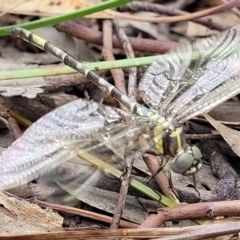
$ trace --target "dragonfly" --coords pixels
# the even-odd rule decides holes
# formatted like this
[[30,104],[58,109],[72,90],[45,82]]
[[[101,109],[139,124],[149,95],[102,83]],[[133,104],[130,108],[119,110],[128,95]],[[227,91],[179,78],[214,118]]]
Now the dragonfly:
[[[240,92],[240,66],[239,62],[240,56],[239,46],[240,42],[240,26],[236,26],[216,35],[204,39],[200,39],[193,43],[186,43],[163,57],[161,56],[149,66],[138,86],[140,95],[144,102],[145,106],[139,104],[122,93],[115,87],[69,55],[47,41],[25,29],[16,27],[12,28],[12,34],[32,44],[53,55],[65,64],[81,73],[88,79],[129,109],[129,113],[88,100],[80,99],[59,107],[38,120],[28,128],[20,138],[15,141],[5,150],[0,154],[0,171],[1,177],[0,190],[7,189],[30,181],[68,161],[78,158],[74,149],[76,145],[81,153],[89,153],[106,161],[123,161],[126,147],[126,135],[130,133],[145,138],[153,151],[166,157],[171,164],[172,171],[185,175],[192,174],[201,168],[202,153],[197,147],[187,144],[184,138],[182,125],[186,121],[196,116],[209,111],[221,103],[234,96]],[[127,115],[130,121],[123,121]],[[136,140],[136,149],[138,149],[138,144]]]

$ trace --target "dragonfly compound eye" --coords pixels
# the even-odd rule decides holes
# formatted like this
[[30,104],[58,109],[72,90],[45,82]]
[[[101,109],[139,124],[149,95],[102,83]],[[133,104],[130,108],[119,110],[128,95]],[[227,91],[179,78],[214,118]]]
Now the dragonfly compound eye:
[[188,153],[183,153],[179,155],[178,155],[174,161],[173,162],[171,166],[172,171],[176,173],[183,174],[190,169],[194,162],[194,158],[192,154]]
[[201,168],[202,164],[201,158],[202,160],[202,154],[199,148],[195,146],[190,147],[189,145],[185,150],[185,153],[182,149],[182,152],[178,154],[178,155],[173,161],[171,167],[172,171],[173,171],[176,173],[187,175],[192,174]]
[[201,161],[202,157],[202,154],[199,148],[195,146],[192,146],[192,154],[194,158],[195,159],[199,161]]

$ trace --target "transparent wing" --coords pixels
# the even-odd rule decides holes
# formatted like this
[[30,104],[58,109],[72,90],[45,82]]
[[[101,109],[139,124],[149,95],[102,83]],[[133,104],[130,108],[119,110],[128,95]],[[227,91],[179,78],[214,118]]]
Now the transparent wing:
[[76,157],[64,146],[77,141],[83,141],[90,138],[91,134],[100,128],[104,126],[106,120],[102,114],[98,112],[99,105],[93,102],[82,100],[77,100],[56,109],[41,118],[25,131],[25,133],[5,150],[0,156],[0,172],[2,179],[0,185],[1,190],[20,184],[25,183],[37,177],[41,174],[59,165],[64,162]]
[[[158,78],[156,75],[154,81],[157,82],[152,85],[154,80],[144,77],[144,83],[150,81],[150,87],[147,96],[152,94],[152,89],[157,85],[161,86],[162,81],[165,84],[166,80],[162,80],[162,75],[167,76],[169,82],[163,94],[159,93],[161,97],[166,95],[166,99],[162,97],[158,102],[154,102],[154,108],[158,109],[162,115],[170,115],[175,119],[175,123],[179,123],[191,118],[192,117],[210,110],[222,102],[235,95],[240,91],[238,82],[237,82],[240,72],[240,67],[239,63],[240,57],[240,53],[239,49],[240,43],[240,26],[236,26],[225,31],[217,35],[205,39],[201,39],[193,43],[192,47],[187,46],[185,50],[182,48],[173,53],[173,58],[180,58],[179,62],[187,61],[183,65],[177,64],[173,65],[173,60],[169,60],[164,64],[168,67],[159,67],[162,71]],[[175,82],[175,88],[169,84]],[[156,94],[155,98],[157,98],[157,88],[154,90]],[[142,91],[143,99],[146,92]],[[147,76],[151,74],[151,67]],[[154,63],[156,68],[159,63]],[[180,53],[183,49],[185,51]],[[184,52],[190,50],[189,52]]]
[[141,97],[148,106],[161,112],[164,112],[164,106],[162,105],[164,101],[168,101],[184,86],[189,85],[191,78],[186,75],[186,71],[190,64],[191,59],[192,55],[192,50],[191,45],[188,43],[180,47],[173,52],[168,55],[164,55],[159,57],[158,61],[154,61],[149,67],[142,78],[139,84],[139,92]]
[[79,100],[69,103],[54,110],[41,118],[36,122],[18,139],[3,152],[0,156],[0,172],[1,176],[0,189],[3,190],[9,188],[28,182],[66,162],[74,162],[78,164],[83,164],[83,160],[77,157],[75,151],[72,150],[72,146],[76,146],[83,152],[87,152],[105,161],[112,162],[112,161],[123,162],[126,145],[125,137],[129,132],[136,133],[146,128],[148,121],[132,115],[132,120],[126,123],[122,121],[124,116],[117,113],[118,110],[113,110],[112,108],[88,101],[79,98]]
[[[78,197],[83,191],[88,190],[90,186],[96,185],[102,175],[102,171],[97,168],[95,164],[108,173],[116,172],[112,168],[112,167],[123,170],[125,166],[125,155],[126,151],[146,151],[155,149],[156,144],[153,137],[153,130],[149,131],[146,131],[150,122],[140,118],[135,120],[126,122],[126,124],[119,126],[119,124],[114,124],[114,126],[108,126],[101,129],[107,131],[109,137],[97,143],[96,139],[100,137],[100,139],[102,134],[97,134],[96,138],[89,144],[94,147],[86,148],[82,148],[82,143],[77,142],[67,147],[77,150],[79,158],[75,159],[71,161],[72,167],[69,166],[69,162],[60,166],[64,168],[64,176],[60,175],[55,172],[54,177],[54,181],[73,196]],[[88,157],[93,158],[98,158],[97,163],[94,159],[94,166],[85,161],[83,162],[81,156],[85,157],[86,150],[87,148]],[[142,146],[142,149],[139,148],[139,136],[147,138],[147,145]],[[133,136],[131,148],[128,147],[126,136]],[[86,167],[86,173],[82,173],[83,166]],[[107,168],[105,164],[101,163],[101,161],[109,163]],[[75,170],[67,170],[70,168]],[[108,129],[112,129],[109,132]],[[90,160],[91,164],[92,160]]]

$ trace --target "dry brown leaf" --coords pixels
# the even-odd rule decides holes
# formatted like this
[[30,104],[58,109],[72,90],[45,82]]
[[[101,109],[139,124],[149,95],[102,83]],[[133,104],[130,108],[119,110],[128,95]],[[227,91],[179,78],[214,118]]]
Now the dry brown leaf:
[[[239,24],[240,24],[240,22],[239,18],[235,13],[228,11],[229,12],[224,12],[209,16],[206,18],[224,26],[235,26]],[[186,31],[186,35],[192,37],[200,37],[198,36],[205,37],[210,36],[214,34],[218,33],[218,31],[210,29],[205,26],[189,21],[187,25]]]
[[[89,205],[102,210],[109,213],[113,214],[119,197],[119,194],[111,191],[109,191],[95,187],[88,187],[87,191],[81,191],[79,194],[78,192],[74,190],[78,187],[73,185],[75,184],[72,184],[66,188],[70,195],[73,191],[75,193],[75,197],[77,197],[80,201],[85,202]],[[132,222],[140,224],[148,215],[148,213],[146,210],[135,196],[132,196],[128,195],[125,204],[122,215],[123,218],[128,220]],[[149,205],[151,205],[153,209],[157,209],[158,205],[158,202],[153,201],[149,200]],[[62,184],[61,183],[61,187],[65,188],[66,187]],[[72,187],[72,189],[69,188]]]
[[[57,0],[59,1],[46,0],[42,1],[38,0],[11,0],[7,1],[2,1],[0,7],[0,11],[4,13],[8,13],[28,15],[39,16],[54,16],[62,14],[69,12],[75,11],[79,9],[91,6],[93,6],[102,1],[96,0]],[[86,16],[88,17],[93,18],[111,18],[111,15],[108,9],[105,11],[100,12],[90,15]]]
[[0,217],[1,221],[0,226],[0,233],[36,233],[45,232],[62,231],[63,218],[58,214],[48,209],[42,209],[36,204],[30,203],[24,200],[19,200],[13,197],[9,197],[1,192],[0,194],[0,203],[3,207],[0,208]]
[[[173,31],[180,34],[189,36],[190,37],[206,37],[218,33],[218,31],[209,28],[200,24],[193,22],[189,21],[187,22],[179,22],[170,28]],[[235,26],[239,24],[240,24],[240,22],[239,18],[235,13],[228,11],[229,12],[224,12],[209,16],[206,17],[206,18],[224,26]]]
[[203,115],[214,127],[222,136],[229,145],[234,152],[239,156],[240,156],[240,147],[239,149],[240,143],[240,132],[232,129],[228,127],[227,127],[214,119],[209,115],[206,113],[203,114]]
[[45,86],[46,84],[44,78],[40,77],[36,78],[20,79],[9,80],[5,80],[1,81],[0,86],[0,94],[5,97],[20,96],[26,97],[29,98],[35,98],[37,95],[38,94],[43,92],[44,91],[41,87]]

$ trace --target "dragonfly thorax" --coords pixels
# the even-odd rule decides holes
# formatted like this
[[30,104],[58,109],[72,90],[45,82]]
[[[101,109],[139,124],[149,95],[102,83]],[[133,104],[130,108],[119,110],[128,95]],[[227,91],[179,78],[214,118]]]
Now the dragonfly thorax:
[[157,124],[154,128],[154,134],[155,146],[158,152],[163,155],[170,158],[172,163],[170,168],[175,172],[180,174],[187,175],[192,174],[201,168],[202,165],[201,162],[202,155],[200,149],[195,146],[190,146],[186,144],[184,135],[182,127],[175,128],[172,123],[172,118],[164,119],[166,118],[162,117],[157,120]]

